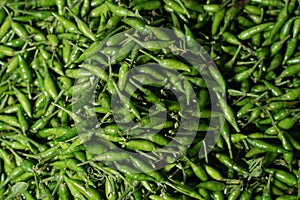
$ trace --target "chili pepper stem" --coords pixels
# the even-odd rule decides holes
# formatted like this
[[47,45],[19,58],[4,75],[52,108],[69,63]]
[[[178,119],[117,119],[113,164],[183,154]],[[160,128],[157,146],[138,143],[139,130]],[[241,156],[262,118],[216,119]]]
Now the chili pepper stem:
[[242,46],[240,44],[237,50],[231,60],[229,60],[226,64],[225,62],[225,67],[229,69],[231,69],[239,54]]
[[53,105],[59,108],[67,113],[75,122],[76,123],[80,123],[82,120],[83,119],[76,114],[68,110],[67,110],[61,106],[53,102],[52,103]]

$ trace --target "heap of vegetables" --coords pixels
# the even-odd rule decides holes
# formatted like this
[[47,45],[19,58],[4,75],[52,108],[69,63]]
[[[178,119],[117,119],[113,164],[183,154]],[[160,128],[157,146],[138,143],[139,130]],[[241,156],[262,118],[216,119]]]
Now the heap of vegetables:
[[300,0],[243,0],[239,1],[211,0],[135,0],[131,1],[93,0],[5,0],[0,2],[0,145],[0,199],[110,199],[151,199],[155,200],[182,199],[224,199],[263,200],[268,199],[287,200],[300,199],[300,138],[299,134],[300,54],[298,43],[300,36]]

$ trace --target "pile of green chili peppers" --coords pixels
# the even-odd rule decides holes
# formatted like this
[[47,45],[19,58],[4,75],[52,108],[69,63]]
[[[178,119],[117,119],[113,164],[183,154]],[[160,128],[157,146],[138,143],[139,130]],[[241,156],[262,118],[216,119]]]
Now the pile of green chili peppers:
[[[130,1],[96,0],[2,0],[0,6],[0,198],[5,200],[12,199],[79,199],[138,200],[142,199],[163,200],[185,199],[214,200],[230,199],[253,200],[300,200],[300,138],[299,133],[300,111],[299,107],[300,91],[300,50],[298,45],[300,36],[300,0],[134,0]],[[194,47],[188,41],[197,41],[216,65],[217,69],[209,62],[195,71],[191,65],[166,49],[175,44],[171,36],[157,28],[171,29],[178,37],[185,36],[187,44],[177,44],[177,51],[183,53]],[[190,137],[188,124],[185,136],[176,137],[176,132],[181,125],[181,120],[185,118],[172,87],[184,92],[183,101],[191,102],[196,94],[199,113],[187,110],[194,117],[201,120],[194,137]],[[130,135],[116,122],[120,118],[124,124],[132,122],[158,134],[140,134],[141,128],[132,128],[134,136]],[[150,32],[158,41],[150,41],[142,35],[129,36],[125,39],[114,35],[128,30]],[[217,131],[221,136],[216,138],[211,151],[202,158],[198,153],[212,145],[205,138],[205,134],[212,134]],[[170,157],[159,158],[164,154],[172,155],[180,152],[180,156],[174,161],[166,163],[161,169],[154,170],[153,165]],[[159,152],[153,155],[149,153],[168,145],[172,139],[177,141],[173,147],[176,151]],[[123,104],[117,110],[111,103],[113,94],[119,96]],[[127,77],[128,71],[140,68],[145,76]],[[159,73],[150,68],[154,63],[163,66]],[[209,126],[212,119],[220,119],[220,124]],[[131,95],[129,101],[122,101],[125,93]],[[189,149],[180,148],[190,139]],[[104,44],[103,54],[94,56]],[[165,111],[166,118],[156,114],[161,110]],[[131,156],[129,152],[139,153],[140,157]],[[178,77],[172,70],[177,70],[182,77]],[[134,49],[131,43],[144,49]],[[109,68],[98,67],[109,63]],[[210,74],[211,82],[204,78]],[[127,150],[120,153],[116,148]],[[98,122],[94,123],[92,117],[96,117]],[[165,83],[168,87],[154,83]],[[215,91],[213,99],[211,90]],[[109,58],[115,57],[112,63]]]

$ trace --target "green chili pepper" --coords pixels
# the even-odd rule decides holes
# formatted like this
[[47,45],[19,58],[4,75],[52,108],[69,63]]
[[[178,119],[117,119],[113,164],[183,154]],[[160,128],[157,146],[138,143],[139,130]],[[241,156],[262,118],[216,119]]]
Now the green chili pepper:
[[238,82],[241,81],[248,79],[251,74],[252,76],[252,74],[258,65],[261,63],[262,59],[262,57],[255,65],[247,70],[241,72],[237,74],[231,79],[230,80],[230,81],[234,80]]
[[292,35],[294,39],[298,34],[300,30],[300,18],[299,17],[294,20]]
[[243,6],[231,6],[230,8],[226,10],[224,20],[224,24],[220,31],[220,33],[224,33],[229,25],[230,25],[230,22],[236,18],[240,12]]
[[0,39],[2,39],[7,33],[11,27],[11,20],[9,16],[8,15],[2,24],[1,23],[0,32]]
[[280,34],[280,38],[281,40],[289,35],[290,31],[291,28],[294,21],[295,21],[295,17],[294,17],[292,18],[291,18],[288,20],[287,21],[283,26],[281,29]]
[[294,38],[293,38],[289,40],[287,44],[287,48],[284,55],[283,60],[283,64],[285,64],[289,58],[293,55],[296,48],[298,39]]
[[285,183],[290,186],[294,186],[297,182],[297,181],[296,177],[292,174],[291,173],[278,169],[268,168],[264,170],[268,173],[271,173],[274,177],[280,181],[284,182]]
[[234,114],[232,110],[223,98],[217,93],[216,92],[217,96],[217,97],[219,101],[220,106],[225,116],[225,118],[234,128],[237,132],[241,132],[240,131],[238,127],[237,122],[236,122]]
[[224,183],[216,181],[207,181],[199,183],[196,187],[203,188],[201,189],[206,189],[212,191],[223,191],[225,186]]
[[268,23],[261,24],[250,28],[240,33],[238,36],[239,39],[244,40],[249,39],[258,33],[259,33],[266,30],[267,29],[269,29],[273,27],[274,25],[274,23],[270,22],[266,22]]
[[5,115],[0,115],[0,121],[1,121],[9,125],[16,127],[20,127],[19,121],[18,120],[15,116]]
[[291,166],[291,162],[293,161],[294,156],[293,152],[293,148],[290,142],[286,136],[284,134],[280,133],[279,132],[278,136],[281,141],[282,141],[282,145],[284,149],[288,150],[291,153],[287,153],[283,154],[283,157],[286,162]]
[[270,48],[270,56],[272,57],[278,53],[281,49],[283,45],[286,41],[287,40],[289,39],[290,35],[288,35],[288,36],[281,40],[273,43]]
[[156,147],[152,142],[145,140],[131,140],[127,142],[122,142],[120,143],[124,145],[128,148],[131,149],[135,149],[144,151],[148,152],[147,151],[151,152],[155,150],[156,148]]
[[228,200],[234,200],[238,199],[238,198],[240,195],[242,191],[238,189],[233,189],[233,191],[231,191],[228,197]]
[[133,164],[136,168],[140,170],[146,174],[152,177],[157,181],[161,181],[163,177],[163,176],[160,172],[156,171],[153,171],[153,169],[150,165],[149,163],[146,163],[141,160],[140,160],[137,158],[131,156],[130,159],[133,163]]
[[216,154],[216,158],[222,163],[229,168],[235,171],[244,175],[248,175],[248,171],[242,167],[237,164],[227,156],[222,154]]
[[265,85],[265,86],[269,88],[271,92],[274,96],[278,96],[282,95],[282,91],[277,87],[270,83],[265,80],[263,80],[263,82]]
[[286,6],[282,8],[281,12],[278,14],[276,22],[273,29],[271,30],[271,34],[269,38],[262,44],[263,46],[268,45],[272,42],[273,42],[273,38],[275,35],[280,29],[284,24],[286,21],[289,15],[288,11],[288,7],[286,4]]
[[111,12],[112,12],[116,15],[121,16],[119,17],[131,16],[135,16],[135,14],[129,10],[125,9],[127,8],[120,7],[114,4],[109,2],[105,2],[105,4]]
[[182,184],[174,181],[174,183],[168,182],[165,183],[168,185],[179,192],[189,196],[193,198],[200,199],[198,200],[203,200],[203,197],[198,194],[198,193],[188,186]]
[[105,190],[106,198],[110,200],[116,200],[118,195],[117,194],[116,188],[113,180],[109,175],[106,179],[105,184]]
[[75,24],[71,21],[67,19],[66,18],[56,14],[56,13],[53,12],[52,15],[55,16],[66,30],[71,33],[80,34],[80,32]]
[[154,1],[148,1],[140,3],[136,5],[131,9],[135,10],[151,10],[149,11],[155,10],[161,7],[161,2],[157,0],[152,0]]
[[27,120],[24,116],[24,113],[22,109],[20,107],[19,110],[17,112],[18,119],[22,132],[24,133],[29,129],[29,125]]
[[148,56],[160,64],[161,66],[166,68],[169,69],[181,70],[190,72],[191,70],[191,68],[187,65],[177,60],[173,59],[160,59],[156,58],[148,53],[142,50],[139,51],[143,52],[143,53]]
[[270,99],[272,100],[276,100],[283,101],[283,100],[290,101],[298,99],[300,95],[300,88],[294,88],[296,89],[292,89],[278,97],[274,97]]
[[68,189],[66,184],[65,183],[61,183],[58,188],[58,197],[63,200],[66,200],[70,198],[70,193]]
[[253,139],[247,138],[246,140],[252,145],[256,147],[269,152],[280,153],[288,153],[290,152],[280,147],[278,147],[274,145],[272,145],[263,141],[264,140],[257,139]]
[[292,101],[273,101],[275,102],[271,102],[268,106],[269,109],[274,111],[279,110],[285,108],[290,108],[296,104],[298,102]]
[[73,13],[71,10],[69,10],[72,16],[72,18],[73,16],[77,24],[78,28],[82,33],[85,36],[89,38],[93,41],[97,40],[96,39],[95,36],[89,28],[87,24]]
[[224,200],[224,196],[223,192],[217,191],[215,192],[213,192],[212,197],[214,200]]
[[242,192],[240,196],[240,200],[250,200],[252,196],[252,195],[251,191],[246,190]]

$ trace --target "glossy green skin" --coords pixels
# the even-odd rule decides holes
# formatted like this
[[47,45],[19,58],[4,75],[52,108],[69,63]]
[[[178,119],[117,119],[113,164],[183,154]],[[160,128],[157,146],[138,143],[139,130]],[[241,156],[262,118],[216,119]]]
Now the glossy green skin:
[[290,152],[280,147],[274,146],[271,144],[267,144],[269,143],[262,141],[264,140],[256,139],[249,139],[248,137],[247,141],[254,146],[263,150],[271,152],[280,153],[288,153]]
[[[4,3],[0,10],[0,112],[0,169],[1,175],[0,194],[5,198],[17,182],[28,181],[30,192],[24,192],[21,198],[34,199],[43,195],[60,199],[173,199],[265,199],[296,199],[298,177],[297,162],[300,146],[296,132],[298,125],[299,85],[299,51],[298,46],[300,24],[298,8],[300,1],[293,0],[285,1],[258,0],[240,1],[215,1],[199,2],[195,0],[144,0],[124,1],[84,0],[80,1],[64,0],[38,0],[19,2],[12,0]],[[183,114],[177,98],[187,103],[194,102],[193,91],[197,94],[200,113],[188,109],[188,114],[200,121],[196,136],[186,153],[179,144],[191,140],[189,127],[185,128],[184,137],[177,138],[176,132],[182,118],[190,117]],[[114,106],[111,102],[111,96],[117,94],[125,107],[117,111],[127,123],[132,122],[135,127],[130,127],[132,135],[115,121]],[[158,73],[147,67],[141,68],[141,76],[128,77],[126,73],[142,64],[149,64],[155,62],[165,68]],[[222,138],[214,138],[217,145],[203,158],[198,157],[200,152],[212,145],[204,138],[206,133],[210,136],[220,134]],[[185,41],[177,45],[172,35],[154,29],[157,27],[173,28],[177,36],[187,36]],[[194,66],[183,59],[193,50],[197,52],[197,58],[206,62],[202,65]],[[193,43],[193,39],[202,44],[218,67],[214,67]],[[115,34],[129,29],[136,29],[135,35],[121,39]],[[171,160],[174,155],[182,156],[162,169],[154,170],[155,165]],[[259,163],[258,177],[252,175],[250,161]],[[176,96],[169,91],[176,86],[184,95]],[[119,152],[118,147],[142,156],[143,160],[126,152]],[[96,116],[98,120],[94,124],[84,118]],[[163,148],[173,142],[174,152]],[[223,113],[226,120],[225,124],[219,124]],[[215,120],[219,122],[209,128],[208,123]],[[166,113],[166,120],[155,114]],[[137,46],[144,49],[126,52]],[[125,94],[132,94],[130,100],[123,98]],[[153,135],[140,134],[145,129]],[[88,101],[91,94],[95,95],[95,100]],[[180,71],[180,76],[174,75],[173,70]],[[217,103],[208,101],[213,95]],[[142,85],[149,81],[155,82],[150,85]],[[91,146],[88,152],[85,143]],[[143,173],[134,173],[137,168]],[[96,85],[94,93],[90,87]],[[159,81],[164,84],[157,87]],[[168,48],[177,52],[171,53]],[[151,41],[155,36],[157,41]],[[121,57],[115,56],[124,53]]]
[[296,177],[292,174],[288,172],[282,170],[270,168],[269,168],[265,170],[267,171],[267,172],[272,174],[277,179],[285,183],[290,186],[294,186],[297,182],[297,181]]
[[228,157],[225,155],[220,154],[216,154],[216,158],[222,163],[226,166],[239,173],[246,175],[248,174],[248,171],[242,167],[237,164]]
[[217,192],[219,191],[223,191],[225,186],[223,183],[216,181],[208,181],[200,183],[196,186],[200,188],[209,190]]

